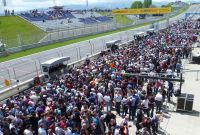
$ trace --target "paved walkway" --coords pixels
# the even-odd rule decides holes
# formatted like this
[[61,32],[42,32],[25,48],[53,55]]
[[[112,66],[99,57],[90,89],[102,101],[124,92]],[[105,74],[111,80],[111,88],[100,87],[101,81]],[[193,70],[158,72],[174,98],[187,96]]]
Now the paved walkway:
[[[195,95],[194,100],[193,108],[193,112],[177,112],[176,109],[177,98],[175,97],[172,98],[174,104],[164,103],[164,105],[168,104],[167,105],[166,111],[165,109],[163,115],[164,118],[162,123],[161,124],[160,130],[158,135],[200,135],[199,131],[200,119],[200,71],[197,79],[197,72],[187,72],[185,73],[184,74],[185,82],[182,86],[182,93],[193,94]],[[190,64],[188,60],[183,60],[184,65],[184,69],[191,70],[200,70],[200,65],[196,64]],[[129,122],[130,127],[129,130],[130,135],[135,135],[136,129],[135,125],[133,122]],[[121,123],[122,119],[121,117],[117,115],[117,123]],[[179,86],[178,82],[175,86],[177,89]]]

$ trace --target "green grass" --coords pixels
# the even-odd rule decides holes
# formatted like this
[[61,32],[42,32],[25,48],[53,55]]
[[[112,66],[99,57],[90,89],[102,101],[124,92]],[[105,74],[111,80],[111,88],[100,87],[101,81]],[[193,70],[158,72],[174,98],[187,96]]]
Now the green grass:
[[[187,10],[188,10],[189,6],[185,6],[187,7],[184,7],[181,9],[174,15],[169,18],[171,18],[175,17],[179,15]],[[159,20],[157,21],[159,22],[167,19],[165,18],[163,18]]]
[[37,27],[29,23],[17,16],[9,16],[5,17],[1,16],[0,19],[0,40],[2,40],[5,44],[6,42],[7,48],[9,48],[16,47],[20,45],[26,44],[30,44],[36,42],[38,42],[43,36],[44,38],[45,32],[41,30]]
[[106,16],[112,12],[108,12],[102,11],[97,13],[101,14],[102,16]]
[[124,31],[140,27],[147,25],[149,25],[149,23],[146,23],[142,24],[134,26],[123,28],[116,30],[111,31],[98,34],[84,37],[82,37],[75,39],[64,41],[65,42],[56,43],[45,46],[34,48],[20,52],[14,53],[4,57],[0,57],[0,62],[8,61],[9,60],[14,59],[25,56],[36,53],[48,50],[59,47],[68,45],[70,44],[79,42],[95,38],[111,34],[118,32]]
[[[131,19],[124,15],[116,15],[116,19],[117,23],[122,24],[131,24],[135,21]],[[106,12],[100,11],[102,12],[97,12],[103,16],[106,16],[110,14],[110,12]],[[112,19],[113,19],[113,18],[112,17]]]
[[126,16],[124,15],[117,15],[116,17],[117,23],[124,24],[132,24],[134,21]]

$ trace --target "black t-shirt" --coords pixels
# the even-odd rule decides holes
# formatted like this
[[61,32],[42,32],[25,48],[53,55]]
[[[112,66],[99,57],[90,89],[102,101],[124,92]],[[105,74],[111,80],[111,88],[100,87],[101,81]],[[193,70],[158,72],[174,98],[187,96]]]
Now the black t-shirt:
[[106,123],[108,124],[109,123],[111,119],[116,119],[116,117],[113,113],[110,115],[106,115],[105,120]]
[[80,114],[81,113],[77,112],[72,113],[74,114],[73,119],[75,122],[81,122],[80,115]]

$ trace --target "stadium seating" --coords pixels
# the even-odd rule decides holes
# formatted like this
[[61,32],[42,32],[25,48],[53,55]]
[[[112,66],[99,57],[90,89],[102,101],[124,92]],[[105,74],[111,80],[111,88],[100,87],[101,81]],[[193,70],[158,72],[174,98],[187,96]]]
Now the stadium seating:
[[95,19],[101,22],[111,22],[112,20],[105,16],[100,16],[102,17],[96,17]]
[[28,13],[28,12],[20,14],[20,16],[21,16],[26,19],[30,21],[40,21],[47,20],[62,19],[67,19],[67,18],[71,19],[76,17],[69,11],[65,10],[61,10],[59,11],[49,11],[45,13],[40,13],[36,11],[31,13]]
[[89,18],[79,18],[81,23],[82,22],[85,24],[92,24],[97,23],[96,19],[91,17],[87,17]]
[[40,11],[36,9],[36,10],[27,11],[19,14],[21,17],[29,21],[33,24],[37,26],[45,31],[52,31],[60,29],[60,30],[64,29],[63,30],[68,28],[71,29],[79,27],[83,27],[86,25],[91,25],[99,23],[111,23],[112,21],[113,20],[105,16],[103,16],[97,12],[92,11],[74,10],[57,9],[43,10]]
[[46,14],[42,14],[40,15],[34,16],[28,13],[24,13],[26,14],[21,14],[21,18],[22,17],[28,20],[29,21],[39,21],[48,20],[49,18]]

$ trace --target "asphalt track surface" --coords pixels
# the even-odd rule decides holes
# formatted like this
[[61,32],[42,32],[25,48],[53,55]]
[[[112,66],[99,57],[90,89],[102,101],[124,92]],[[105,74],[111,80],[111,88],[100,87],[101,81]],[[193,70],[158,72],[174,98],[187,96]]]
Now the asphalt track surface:
[[[93,39],[76,43],[69,45],[57,48],[42,52],[23,57],[8,61],[0,63],[0,90],[5,89],[4,82],[5,78],[11,81],[11,85],[12,85],[16,84],[16,80],[18,80],[22,82],[37,76],[37,75],[41,74],[41,69],[40,65],[41,63],[50,59],[62,56],[70,56],[71,58],[70,62],[72,62],[80,59],[81,58],[85,57],[89,54],[94,54],[101,51],[106,49],[106,45],[105,44],[106,42],[111,40],[120,39],[123,41],[131,40],[135,34],[139,32],[148,30],[150,28],[150,24],[149,26],[146,26],[126,31],[120,32],[113,34],[105,36],[100,37]],[[192,5],[188,10],[181,14],[175,17],[170,19],[169,22],[170,24],[176,21],[185,17],[185,13],[187,12],[192,13],[196,13],[200,12],[200,5]],[[166,21],[161,21],[163,22],[159,22],[158,27],[160,29],[165,28],[167,25]]]

